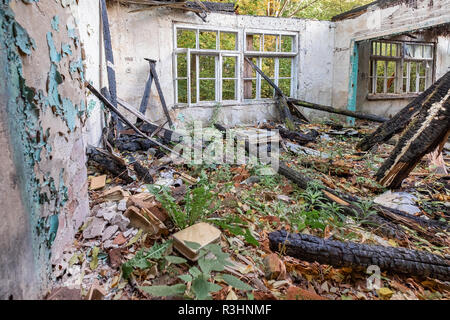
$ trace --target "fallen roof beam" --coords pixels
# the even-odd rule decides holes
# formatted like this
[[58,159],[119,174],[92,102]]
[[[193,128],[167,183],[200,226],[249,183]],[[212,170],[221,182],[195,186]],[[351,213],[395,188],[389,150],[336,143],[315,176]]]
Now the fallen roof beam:
[[394,149],[379,169],[375,175],[377,181],[384,186],[391,188],[399,188],[402,182],[416,166],[425,154],[432,152],[437,148],[439,154],[442,150],[444,145],[450,134],[450,71],[446,76],[446,81],[441,82],[440,86],[436,87],[433,93],[421,107],[419,111],[411,120],[403,133]]
[[411,120],[430,99],[440,90],[440,88],[450,81],[450,72],[448,72],[434,83],[426,90],[417,97],[388,121],[379,126],[372,134],[365,137],[357,144],[356,148],[360,150],[366,151],[372,148],[375,144],[382,143],[390,139],[393,135],[398,133],[405,129],[408,124]]
[[318,110],[336,114],[344,115],[352,117],[363,120],[367,120],[377,122],[385,122],[389,120],[389,119],[379,116],[371,114],[365,114],[348,110],[344,110],[336,109],[330,106],[327,106],[308,102],[296,99],[289,98],[288,101],[294,104],[294,105],[301,106],[306,108]]

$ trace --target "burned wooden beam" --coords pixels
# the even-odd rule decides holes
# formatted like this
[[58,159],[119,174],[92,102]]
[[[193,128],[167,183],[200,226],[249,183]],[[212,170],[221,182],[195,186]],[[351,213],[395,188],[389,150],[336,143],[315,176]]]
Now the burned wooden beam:
[[336,109],[330,106],[327,106],[308,102],[296,99],[289,98],[288,101],[297,106],[301,106],[306,108],[318,110],[327,112],[337,114],[348,116],[363,120],[367,120],[377,122],[384,122],[388,121],[388,119],[380,116],[351,111],[349,110],[344,110]]
[[312,142],[315,142],[319,134],[317,131],[313,130],[305,134],[305,133],[298,131],[292,131],[279,126],[273,129],[269,126],[265,124],[260,127],[261,129],[272,130],[276,129],[279,133],[282,138],[288,139],[296,142],[302,145]]
[[412,119],[403,133],[394,149],[379,169],[375,175],[377,181],[384,186],[392,188],[396,188],[400,187],[402,182],[415,167],[425,154],[432,152],[437,148],[441,151],[450,134],[450,71],[445,80],[441,82],[439,86],[436,86],[433,92],[423,104],[418,112]]
[[366,151],[372,148],[376,144],[382,143],[388,141],[393,135],[402,132],[411,120],[430,99],[441,90],[441,87],[446,86],[450,80],[450,72],[447,72],[446,74],[434,83],[427,89],[389,120],[380,125],[372,134],[365,137],[357,144],[356,148],[360,150]]
[[269,234],[270,249],[308,262],[317,262],[337,267],[367,267],[372,265],[376,265],[383,271],[388,271],[407,274],[422,277],[430,277],[445,281],[450,280],[450,261],[437,255],[432,254],[425,252],[400,248],[361,244],[350,242],[344,242],[332,240],[328,240],[310,235],[289,233],[284,230],[280,230]]
[[111,174],[115,177],[117,177],[123,180],[127,183],[133,182],[133,179],[129,176],[126,164],[122,161],[118,159],[108,152],[98,148],[91,146],[87,146],[86,152],[88,156],[88,160],[96,163],[96,165],[100,167],[102,171],[107,172]]
[[[117,97],[116,80],[114,60],[111,39],[107,9],[105,0],[100,0],[101,11],[101,15],[105,55],[107,66],[107,72],[109,92],[111,98],[111,102],[113,106],[117,107]],[[117,115],[112,113],[113,123],[113,127],[117,126],[120,131],[122,129],[122,125],[117,119]],[[115,135],[115,129],[114,132]]]
[[87,87],[98,99],[104,103],[104,105],[114,113],[125,123],[131,128],[139,135],[145,138],[154,143],[165,150],[169,152],[177,155],[180,156],[180,154],[174,151],[166,146],[155,140],[149,137],[141,131],[128,120],[118,109],[114,106],[99,92],[88,82],[86,81],[85,83]]
[[155,65],[156,61],[151,59],[144,59],[148,61],[149,61],[150,65],[151,72],[154,79],[158,94],[165,114],[169,123],[169,126],[172,127],[173,125],[165,100],[160,84],[158,76],[156,70]]

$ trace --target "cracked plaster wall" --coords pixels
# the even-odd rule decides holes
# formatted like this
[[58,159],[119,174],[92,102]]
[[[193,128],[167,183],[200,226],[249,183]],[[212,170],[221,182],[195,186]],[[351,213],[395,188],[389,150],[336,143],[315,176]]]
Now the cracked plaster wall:
[[[1,0],[0,5],[0,44],[2,52],[0,59],[0,74],[1,80],[0,95],[3,107],[1,112],[0,145],[5,152],[2,156],[2,191],[0,198],[2,209],[2,221],[0,239],[2,267],[0,271],[0,298],[35,298],[41,296],[48,288],[52,262],[62,254],[64,246],[73,240],[74,235],[89,212],[87,192],[87,178],[83,127],[88,115],[85,91],[82,82],[85,76],[79,35],[68,1],[47,1],[29,0],[17,1]],[[11,187],[4,190],[6,184]]]

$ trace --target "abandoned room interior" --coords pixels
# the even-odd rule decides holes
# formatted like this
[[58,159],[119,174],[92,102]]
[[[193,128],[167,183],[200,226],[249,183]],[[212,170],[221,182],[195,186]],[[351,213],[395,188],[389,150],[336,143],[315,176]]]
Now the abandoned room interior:
[[[450,148],[450,0],[378,0],[324,20],[249,15],[239,14],[234,2],[122,0],[3,0],[0,4],[0,142],[1,190],[0,257],[0,299],[83,299],[128,300],[149,299],[282,300],[450,299],[450,178],[448,174]],[[230,161],[198,161],[194,154],[207,154],[214,147],[215,160],[222,160],[223,147],[242,151]],[[195,160],[178,161],[193,153]],[[261,154],[276,158],[276,166]]]

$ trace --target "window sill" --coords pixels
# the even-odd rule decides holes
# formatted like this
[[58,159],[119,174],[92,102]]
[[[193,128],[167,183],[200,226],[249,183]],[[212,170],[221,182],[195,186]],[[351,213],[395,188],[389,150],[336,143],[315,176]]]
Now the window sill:
[[[273,99],[263,99],[259,100],[255,100],[233,101],[226,101],[220,103],[221,107],[226,107],[239,106],[250,105],[273,104],[277,102]],[[191,104],[190,106],[186,104],[175,104],[172,109],[183,109],[200,107],[203,108],[214,108],[217,106],[218,102],[203,102],[205,103]]]
[[367,96],[367,100],[390,100],[405,99],[409,99],[417,97],[421,93],[409,93],[407,94],[368,94]]

